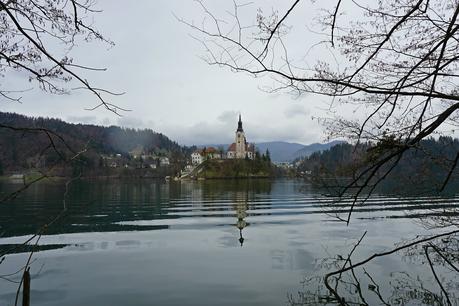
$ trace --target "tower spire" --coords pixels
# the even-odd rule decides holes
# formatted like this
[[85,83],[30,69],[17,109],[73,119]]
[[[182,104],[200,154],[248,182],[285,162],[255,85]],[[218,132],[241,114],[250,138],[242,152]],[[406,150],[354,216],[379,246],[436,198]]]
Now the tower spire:
[[237,131],[243,132],[242,122],[241,118],[241,114],[239,114],[239,118]]

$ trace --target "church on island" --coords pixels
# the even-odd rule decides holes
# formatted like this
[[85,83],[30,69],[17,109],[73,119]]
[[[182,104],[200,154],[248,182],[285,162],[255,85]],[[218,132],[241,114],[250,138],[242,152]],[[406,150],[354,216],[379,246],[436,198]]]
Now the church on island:
[[241,115],[239,115],[238,127],[235,134],[235,142],[230,145],[227,151],[227,159],[243,159],[245,158],[254,159],[255,153],[255,148],[254,144],[248,143],[246,139],[244,131],[242,125]]
[[218,150],[213,147],[209,147],[203,148],[192,153],[191,157],[192,161],[192,164],[198,164],[202,163],[205,159],[243,159],[247,158],[253,160],[255,156],[255,145],[252,143],[248,143],[243,128],[241,117],[241,115],[239,115],[238,127],[235,133],[235,142],[230,145],[227,150],[226,155],[222,152]]

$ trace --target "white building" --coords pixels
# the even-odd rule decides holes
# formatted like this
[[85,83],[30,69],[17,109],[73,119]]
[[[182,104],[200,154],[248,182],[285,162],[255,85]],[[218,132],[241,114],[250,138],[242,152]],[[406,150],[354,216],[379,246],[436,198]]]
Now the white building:
[[205,147],[205,148],[198,150],[197,150],[191,154],[192,164],[198,165],[208,159],[221,159],[222,155],[218,150],[213,147]]
[[160,160],[160,166],[166,166],[170,165],[170,162],[168,157],[161,157]]
[[204,161],[204,157],[201,155],[200,151],[196,151],[191,154],[192,165],[193,164],[197,165],[202,163]]

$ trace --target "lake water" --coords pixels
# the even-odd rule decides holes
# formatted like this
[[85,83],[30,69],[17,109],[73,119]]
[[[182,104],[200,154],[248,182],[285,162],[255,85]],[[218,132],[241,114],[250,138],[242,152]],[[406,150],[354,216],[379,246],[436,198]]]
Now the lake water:
[[[324,293],[321,277],[333,267],[335,258],[346,257],[358,239],[368,231],[352,258],[356,262],[374,253],[393,248],[395,243],[429,233],[421,218],[446,214],[445,210],[457,208],[458,199],[454,197],[398,197],[376,194],[362,207],[357,207],[349,226],[326,214],[344,208],[343,203],[337,204],[303,180],[259,180],[176,182],[104,180],[75,182],[70,185],[65,204],[67,209],[63,217],[51,225],[37,243],[31,266],[31,305],[289,305],[298,302],[311,305],[328,303],[315,295]],[[25,264],[30,250],[19,246],[41,227],[61,213],[66,182],[46,182],[33,185],[14,200],[0,205],[0,254],[7,253],[0,267],[0,305],[13,305],[21,273],[13,274]],[[369,305],[378,305],[380,300],[373,290],[369,290],[367,272],[381,285],[380,293],[389,304],[410,305],[439,305],[440,290],[424,260],[413,251],[409,254],[401,252],[374,261],[356,272]],[[441,270],[454,305],[458,305],[458,275]],[[18,184],[0,182],[0,196],[19,188]],[[350,290],[349,295],[358,294]]]

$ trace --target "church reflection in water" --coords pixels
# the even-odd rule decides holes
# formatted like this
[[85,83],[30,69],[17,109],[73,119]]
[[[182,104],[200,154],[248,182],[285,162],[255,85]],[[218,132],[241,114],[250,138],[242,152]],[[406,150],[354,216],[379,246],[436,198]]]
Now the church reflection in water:
[[243,229],[249,225],[246,221],[245,219],[247,216],[247,210],[249,209],[248,204],[248,192],[240,192],[236,193],[236,198],[235,202],[233,206],[236,212],[237,220],[236,226],[239,230],[239,238],[238,240],[242,248],[244,242],[243,231]]
[[[221,222],[228,224],[237,229],[237,236],[234,238],[241,247],[246,243],[246,239],[244,229],[250,225],[246,218],[251,215],[250,211],[254,212],[258,207],[259,202],[262,198],[264,208],[271,205],[271,201],[267,200],[272,188],[272,181],[266,179],[252,180],[248,179],[246,180],[217,180],[195,181],[184,181],[180,182],[180,197],[184,198],[184,194],[189,199],[194,211],[200,211],[203,217],[215,217],[215,213],[222,216],[226,220]],[[267,215],[270,213],[265,211],[263,214]]]

